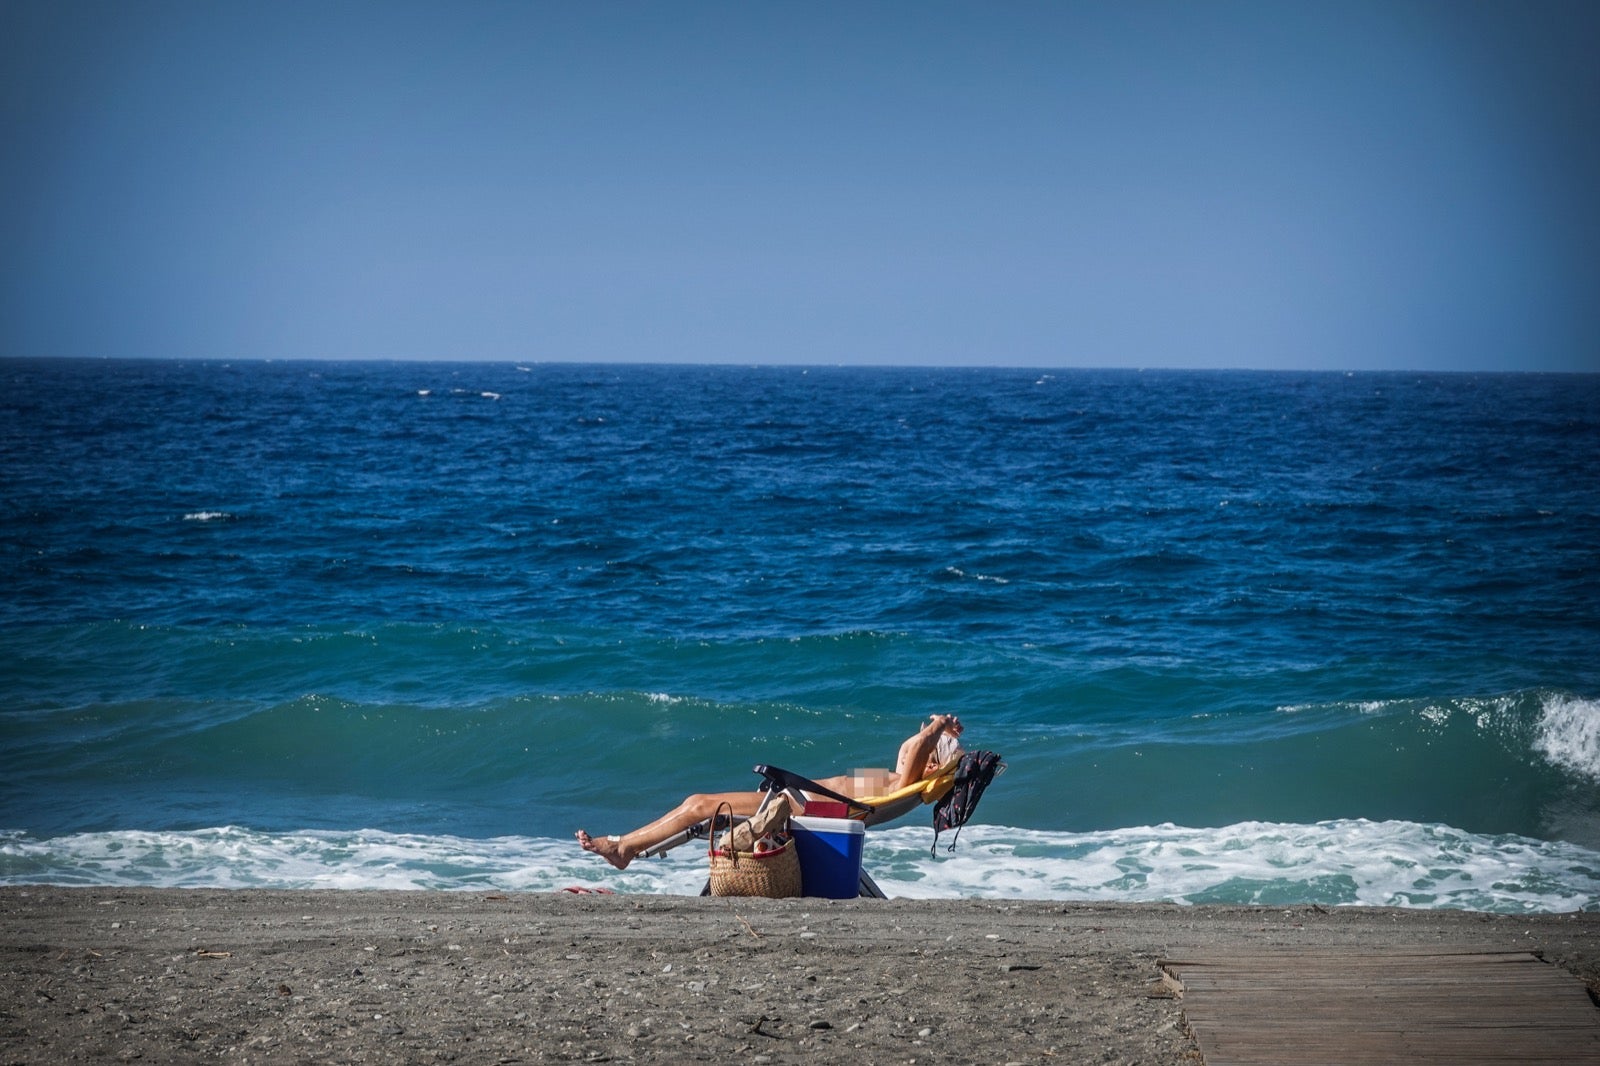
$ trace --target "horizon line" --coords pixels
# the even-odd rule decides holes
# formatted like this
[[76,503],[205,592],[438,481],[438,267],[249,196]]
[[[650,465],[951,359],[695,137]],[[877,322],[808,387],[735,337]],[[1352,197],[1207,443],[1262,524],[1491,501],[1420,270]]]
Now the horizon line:
[[0,362],[17,362],[253,364],[418,364],[474,366],[577,366],[617,368],[678,367],[689,369],[899,370],[934,371],[1018,370],[1047,372],[1200,373],[1230,373],[1340,375],[1516,375],[1595,376],[1600,370],[1548,369],[1520,369],[1305,367],[1257,367],[1245,365],[1190,366],[1155,364],[1150,365],[1015,363],[819,362],[720,360],[693,361],[637,359],[489,358],[437,356],[292,356],[24,355],[0,354]]

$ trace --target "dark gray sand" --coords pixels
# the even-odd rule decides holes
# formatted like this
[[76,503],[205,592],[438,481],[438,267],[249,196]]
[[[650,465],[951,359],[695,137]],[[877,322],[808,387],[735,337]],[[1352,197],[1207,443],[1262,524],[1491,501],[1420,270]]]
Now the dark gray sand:
[[1367,946],[1385,950],[1456,945],[1532,951],[1600,990],[1600,914],[1520,916],[1364,909],[1197,907],[984,901],[727,900],[671,897],[421,893],[30,888],[0,888],[0,1064],[92,1061],[371,1062],[1131,1063],[1193,1064],[1199,1059],[1176,1000],[1160,985],[1159,959],[1204,948]]

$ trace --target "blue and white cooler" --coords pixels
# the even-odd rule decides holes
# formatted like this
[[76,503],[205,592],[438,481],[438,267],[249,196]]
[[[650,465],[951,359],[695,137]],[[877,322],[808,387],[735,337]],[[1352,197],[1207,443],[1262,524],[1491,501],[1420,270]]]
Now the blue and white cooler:
[[796,816],[789,821],[802,871],[802,891],[804,896],[844,899],[858,897],[865,828],[863,823],[854,819]]

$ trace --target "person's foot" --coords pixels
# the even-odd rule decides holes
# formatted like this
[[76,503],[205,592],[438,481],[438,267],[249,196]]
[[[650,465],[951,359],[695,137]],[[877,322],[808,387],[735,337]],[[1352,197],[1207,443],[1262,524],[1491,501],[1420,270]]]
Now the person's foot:
[[598,855],[619,870],[626,868],[634,856],[633,852],[623,847],[620,836],[593,837],[584,830],[580,829],[576,832],[576,837],[581,847],[585,850]]

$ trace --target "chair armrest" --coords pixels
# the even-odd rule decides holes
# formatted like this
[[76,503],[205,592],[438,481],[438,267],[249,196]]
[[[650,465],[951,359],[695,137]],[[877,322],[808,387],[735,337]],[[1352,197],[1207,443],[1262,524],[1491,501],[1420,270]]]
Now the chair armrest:
[[774,789],[807,793],[844,803],[850,807],[869,814],[876,809],[872,806],[842,795],[798,774],[776,767],[761,764],[753,767],[753,772],[761,776],[763,781],[759,788],[760,792]]

